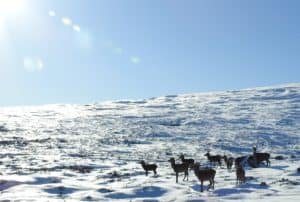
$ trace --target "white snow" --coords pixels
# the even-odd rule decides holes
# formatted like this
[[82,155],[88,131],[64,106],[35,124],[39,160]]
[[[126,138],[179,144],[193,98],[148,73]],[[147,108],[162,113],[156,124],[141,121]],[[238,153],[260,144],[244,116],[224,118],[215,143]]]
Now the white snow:
[[[180,95],[173,95],[136,101],[128,101],[106,102],[87,105],[49,105],[30,107],[4,107],[0,109],[0,200],[45,201],[184,201],[300,201],[300,174],[296,172],[300,164],[300,83],[262,88],[256,88],[237,91]],[[247,184],[236,186],[234,169],[229,172],[223,167],[217,167],[215,190],[200,192],[199,182],[190,170],[189,181],[182,181],[183,175],[179,176],[179,183],[175,184],[175,176],[168,161],[170,157],[178,158],[179,153],[184,153],[187,158],[192,158],[204,165],[208,165],[204,155],[208,149],[213,154],[226,154],[234,157],[251,154],[252,145],[257,145],[258,150],[271,153],[271,167],[246,168]],[[143,159],[158,164],[158,177],[151,173],[146,177],[138,162]],[[286,160],[274,160],[277,155],[285,156]],[[267,186],[260,186],[261,182],[266,182]]]

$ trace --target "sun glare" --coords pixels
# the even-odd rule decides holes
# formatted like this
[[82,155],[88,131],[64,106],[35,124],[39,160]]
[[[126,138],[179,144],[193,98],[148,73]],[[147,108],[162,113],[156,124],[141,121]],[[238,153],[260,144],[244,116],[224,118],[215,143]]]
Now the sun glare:
[[20,13],[24,8],[25,4],[25,0],[0,0],[0,18],[2,18],[2,20],[10,17],[14,17],[20,14]]

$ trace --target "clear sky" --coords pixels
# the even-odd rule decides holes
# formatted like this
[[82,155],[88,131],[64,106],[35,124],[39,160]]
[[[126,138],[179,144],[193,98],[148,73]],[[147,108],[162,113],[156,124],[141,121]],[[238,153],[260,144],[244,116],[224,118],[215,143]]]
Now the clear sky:
[[238,89],[250,87],[287,83],[300,82],[300,0],[242,0],[123,0],[0,0],[0,89],[1,93],[0,106],[63,103],[92,103],[98,101],[124,99],[141,99],[161,95]]

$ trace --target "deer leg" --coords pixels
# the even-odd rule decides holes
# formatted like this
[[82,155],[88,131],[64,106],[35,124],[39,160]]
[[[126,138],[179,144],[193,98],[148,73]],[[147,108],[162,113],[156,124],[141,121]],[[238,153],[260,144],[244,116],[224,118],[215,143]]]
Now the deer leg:
[[203,181],[201,181],[201,192],[203,192]]
[[176,172],[176,183],[178,183],[178,172]]
[[186,172],[187,180],[188,181],[189,174],[187,170]]
[[148,170],[145,171],[146,176],[148,176]]
[[157,174],[156,169],[153,170],[153,171],[156,176]]

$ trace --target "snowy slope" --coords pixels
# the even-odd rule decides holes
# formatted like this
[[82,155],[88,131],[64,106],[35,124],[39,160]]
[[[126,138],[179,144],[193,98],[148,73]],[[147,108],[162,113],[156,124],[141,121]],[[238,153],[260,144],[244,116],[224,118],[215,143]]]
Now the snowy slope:
[[[114,200],[129,201],[157,200],[162,201],[217,201],[237,200],[252,201],[300,201],[300,174],[295,171],[300,165],[300,83],[279,86],[223,92],[180,95],[173,95],[137,101],[106,102],[87,105],[51,105],[31,107],[20,107],[0,108],[0,196],[0,200],[73,201],[110,201]],[[271,159],[272,164],[270,168],[263,167],[255,169],[247,168],[246,175],[250,178],[245,185],[235,186],[235,171],[228,172],[225,168],[215,168],[217,172],[215,190],[199,193],[199,182],[191,171],[189,182],[183,181],[181,175],[178,184],[175,183],[175,176],[167,160],[183,153],[204,165],[208,163],[204,155],[208,149],[213,153],[237,156],[250,154],[253,145],[257,145],[259,151],[270,152],[272,156],[282,155],[287,159],[282,161]],[[157,177],[151,173],[147,178],[137,161],[142,159],[159,164]],[[260,182],[266,182],[268,186],[260,186]]]

